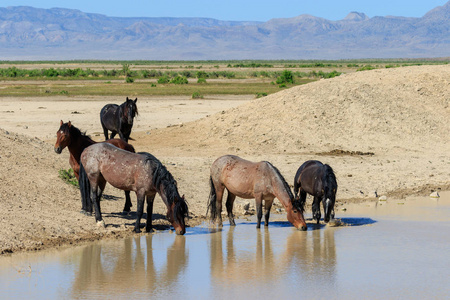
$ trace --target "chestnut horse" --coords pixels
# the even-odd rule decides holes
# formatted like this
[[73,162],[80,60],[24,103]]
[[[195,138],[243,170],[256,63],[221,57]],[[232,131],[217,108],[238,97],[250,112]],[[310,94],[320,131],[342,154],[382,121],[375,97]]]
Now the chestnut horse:
[[338,187],[333,169],[328,165],[316,160],[310,160],[303,163],[299,168],[294,179],[294,190],[295,196],[303,205],[306,201],[306,195],[307,193],[313,196],[314,198],[312,206],[312,214],[314,219],[316,219],[319,224],[321,216],[320,207],[320,202],[322,202],[324,211],[324,219],[325,223],[329,223],[330,219],[334,219],[334,210],[337,188]]
[[[82,132],[76,127],[72,125],[70,121],[65,124],[61,119],[60,123],[60,127],[57,132],[57,137],[54,149],[56,153],[60,154],[65,147],[68,147],[70,154],[69,163],[74,172],[74,174],[78,181],[79,177],[80,161],[81,154],[84,150],[86,148],[96,143],[89,136]],[[130,144],[119,139],[112,139],[104,141],[117,147],[131,152],[135,152],[134,147]],[[126,190],[125,195],[126,200],[123,211],[126,213],[130,212],[132,205],[130,197],[130,192]],[[93,209],[92,208],[92,202],[86,203],[82,202],[82,214],[91,214]]]
[[82,198],[86,198],[90,197],[93,201],[95,209],[95,217],[98,225],[105,225],[101,215],[100,204],[100,198],[107,182],[116,188],[128,191],[135,191],[137,198],[137,217],[135,225],[135,232],[140,232],[140,221],[142,217],[145,198],[147,198],[147,216],[146,231],[150,233],[152,226],[152,220],[153,202],[156,194],[159,194],[167,207],[167,218],[172,224],[177,234],[183,235],[185,232],[185,219],[188,215],[188,207],[184,197],[180,197],[177,187],[177,183],[171,174],[161,162],[151,154],[143,152],[139,153],[132,153],[118,148],[110,144],[104,143],[97,143],[85,149],[81,155],[80,174],[80,190]]
[[297,229],[306,230],[307,228],[303,215],[303,208],[298,201],[295,200],[290,188],[277,168],[267,161],[257,162],[248,161],[233,155],[225,155],[217,159],[211,166],[210,181],[210,192],[208,210],[212,222],[218,221],[218,225],[222,227],[222,219],[221,215],[222,207],[222,199],[225,188],[228,192],[226,206],[229,220],[231,226],[235,226],[234,217],[232,212],[233,208],[233,204],[236,196],[247,199],[255,198],[257,214],[257,228],[260,228],[262,213],[262,203],[265,199],[265,226],[268,226],[269,222],[270,211],[275,197],[277,197],[286,210],[288,221],[294,225]]
[[105,140],[108,140],[108,130],[112,131],[111,132],[110,139],[114,138],[114,136],[118,133],[120,138],[126,142],[128,142],[129,137],[131,133],[134,118],[138,113],[137,104],[136,106],[137,98],[133,100],[127,97],[125,102],[120,105],[114,104],[108,104],[104,106],[101,110],[100,115],[100,119],[102,127],[104,132]]

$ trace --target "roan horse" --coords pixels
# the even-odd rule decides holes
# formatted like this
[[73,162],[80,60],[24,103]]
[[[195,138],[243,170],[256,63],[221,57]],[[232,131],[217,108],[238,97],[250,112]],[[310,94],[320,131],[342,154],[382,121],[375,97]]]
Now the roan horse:
[[146,231],[150,232],[152,228],[152,219],[153,203],[156,193],[159,194],[167,207],[167,218],[172,224],[177,234],[183,235],[185,232],[185,219],[188,215],[188,207],[184,197],[180,197],[177,187],[177,183],[171,174],[161,162],[152,155],[144,152],[138,153],[132,153],[128,152],[106,143],[98,143],[87,148],[81,155],[80,174],[80,190],[82,198],[88,198],[93,199],[97,224],[104,225],[104,221],[102,219],[99,200],[107,182],[119,189],[136,192],[137,200],[137,219],[135,225],[135,232],[140,232],[140,221],[142,217],[145,198],[147,196],[147,216]]
[[[71,124],[71,122],[65,123],[61,120],[60,123],[60,127],[57,132],[57,137],[54,149],[56,153],[60,154],[65,147],[68,147],[70,154],[69,163],[78,181],[79,178],[80,160],[82,152],[88,147],[96,143],[87,135]],[[135,151],[134,147],[130,144],[119,139],[112,139],[104,141],[117,147],[134,153]],[[125,197],[126,199],[124,209],[124,213],[129,213],[132,205],[129,191],[125,191]],[[92,207],[92,203],[89,201],[88,203],[82,202],[82,213],[87,214],[91,214],[93,210]]]
[[133,125],[133,121],[134,117],[138,115],[138,111],[136,103],[138,99],[132,100],[127,97],[125,102],[120,105],[114,104],[108,104],[104,106],[101,110],[100,115],[100,119],[102,127],[104,132],[105,140],[108,140],[108,130],[112,131],[111,132],[110,139],[114,138],[114,136],[118,133],[120,138],[126,142],[128,142],[131,132]]
[[257,228],[260,228],[262,213],[262,203],[265,199],[265,226],[268,226],[270,213],[274,198],[278,198],[286,210],[288,221],[294,225],[297,229],[306,230],[307,228],[303,215],[303,208],[300,204],[300,202],[295,200],[290,188],[277,168],[270,163],[265,161],[257,163],[245,160],[233,155],[225,155],[217,159],[211,166],[210,183],[210,192],[208,210],[212,223],[218,219],[218,225],[222,227],[222,219],[221,215],[222,207],[222,199],[225,188],[228,192],[226,206],[230,225],[235,226],[234,217],[232,212],[233,208],[233,204],[236,196],[247,199],[255,198],[257,214]]
[[306,201],[306,195],[307,193],[313,196],[314,198],[312,206],[312,214],[314,219],[316,219],[319,224],[321,216],[320,207],[320,202],[322,202],[324,211],[324,220],[327,224],[332,219],[334,219],[334,208],[337,189],[338,185],[337,184],[335,175],[332,168],[328,165],[316,160],[310,160],[303,163],[298,169],[294,179],[294,190],[295,196],[303,205]]

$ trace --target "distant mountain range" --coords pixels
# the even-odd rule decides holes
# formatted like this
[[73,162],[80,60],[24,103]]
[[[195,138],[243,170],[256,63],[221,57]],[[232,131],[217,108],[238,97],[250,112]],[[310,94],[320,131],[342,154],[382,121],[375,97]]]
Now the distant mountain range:
[[78,59],[207,60],[248,59],[341,59],[364,58],[419,58],[446,57],[450,56],[450,1],[444,5],[437,7],[419,18],[396,17],[392,16],[368,18],[364,13],[351,12],[343,20],[333,21],[309,15],[302,15],[293,18],[273,19],[266,22],[253,22],[223,21],[206,18],[123,18],[87,13],[76,10],[59,8],[43,9],[23,6],[0,8],[0,60],[67,60]]

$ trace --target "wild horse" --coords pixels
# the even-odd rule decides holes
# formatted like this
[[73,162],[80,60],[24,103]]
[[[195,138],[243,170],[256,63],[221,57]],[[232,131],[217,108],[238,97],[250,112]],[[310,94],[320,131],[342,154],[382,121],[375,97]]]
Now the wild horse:
[[159,194],[167,207],[167,218],[172,224],[177,234],[183,235],[185,232],[185,219],[188,215],[188,207],[184,197],[180,197],[177,187],[177,183],[171,174],[161,162],[151,154],[143,152],[135,153],[128,152],[106,143],[98,143],[87,148],[81,155],[80,174],[80,190],[82,198],[90,198],[94,200],[95,214],[97,224],[104,224],[101,214],[100,203],[100,198],[107,182],[116,188],[128,191],[135,191],[137,198],[137,219],[135,225],[135,232],[140,232],[140,221],[142,217],[145,198],[147,198],[147,216],[146,231],[150,232],[152,225],[152,220],[153,202],[156,194]]
[[118,132],[120,138],[126,142],[128,142],[131,132],[133,125],[133,121],[134,117],[138,115],[138,111],[136,103],[138,99],[132,100],[127,97],[125,102],[120,105],[114,104],[108,104],[104,106],[101,110],[100,115],[100,119],[102,127],[104,132],[105,140],[108,140],[108,130],[111,131],[110,139],[113,139]]
[[297,171],[294,180],[294,190],[295,196],[303,205],[306,201],[306,195],[307,193],[313,196],[314,198],[312,206],[312,213],[314,220],[315,218],[319,224],[321,216],[320,207],[320,202],[322,202],[324,211],[324,220],[327,224],[332,219],[334,219],[334,210],[337,188],[338,187],[333,169],[328,165],[316,160],[309,160],[302,164]]
[[281,203],[287,211],[287,218],[297,229],[306,230],[307,228],[303,215],[303,208],[298,201],[295,200],[290,188],[277,168],[270,163],[265,161],[255,163],[233,155],[225,155],[217,159],[211,166],[210,181],[210,192],[208,210],[210,213],[210,219],[214,222],[218,219],[218,225],[222,227],[222,219],[221,215],[222,207],[222,199],[225,188],[228,192],[226,206],[230,225],[235,226],[233,211],[233,204],[236,196],[247,199],[255,198],[257,214],[257,228],[260,228],[262,213],[262,203],[265,199],[265,226],[268,226],[270,213],[274,198],[278,198]]
[[[72,125],[70,121],[65,124],[61,119],[60,123],[60,127],[57,132],[57,137],[54,149],[56,153],[60,154],[65,147],[68,147],[70,154],[69,163],[77,179],[79,179],[80,159],[82,152],[88,147],[96,143],[89,136],[82,132],[76,127]],[[135,151],[134,147],[130,144],[119,139],[112,139],[104,141],[117,147],[134,153]],[[125,213],[129,213],[132,205],[130,197],[130,192],[126,190],[125,194],[126,202],[123,210]],[[93,210],[91,202],[86,203],[82,202],[82,213],[87,214],[91,214]]]

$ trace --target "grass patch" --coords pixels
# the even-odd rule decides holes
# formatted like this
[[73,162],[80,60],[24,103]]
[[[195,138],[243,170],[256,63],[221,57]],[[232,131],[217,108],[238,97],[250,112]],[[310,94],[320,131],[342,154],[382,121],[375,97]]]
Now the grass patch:
[[68,184],[76,187],[79,188],[79,184],[77,179],[75,176],[73,169],[70,168],[66,170],[62,169],[61,169],[58,171],[59,177],[60,178],[65,182]]

